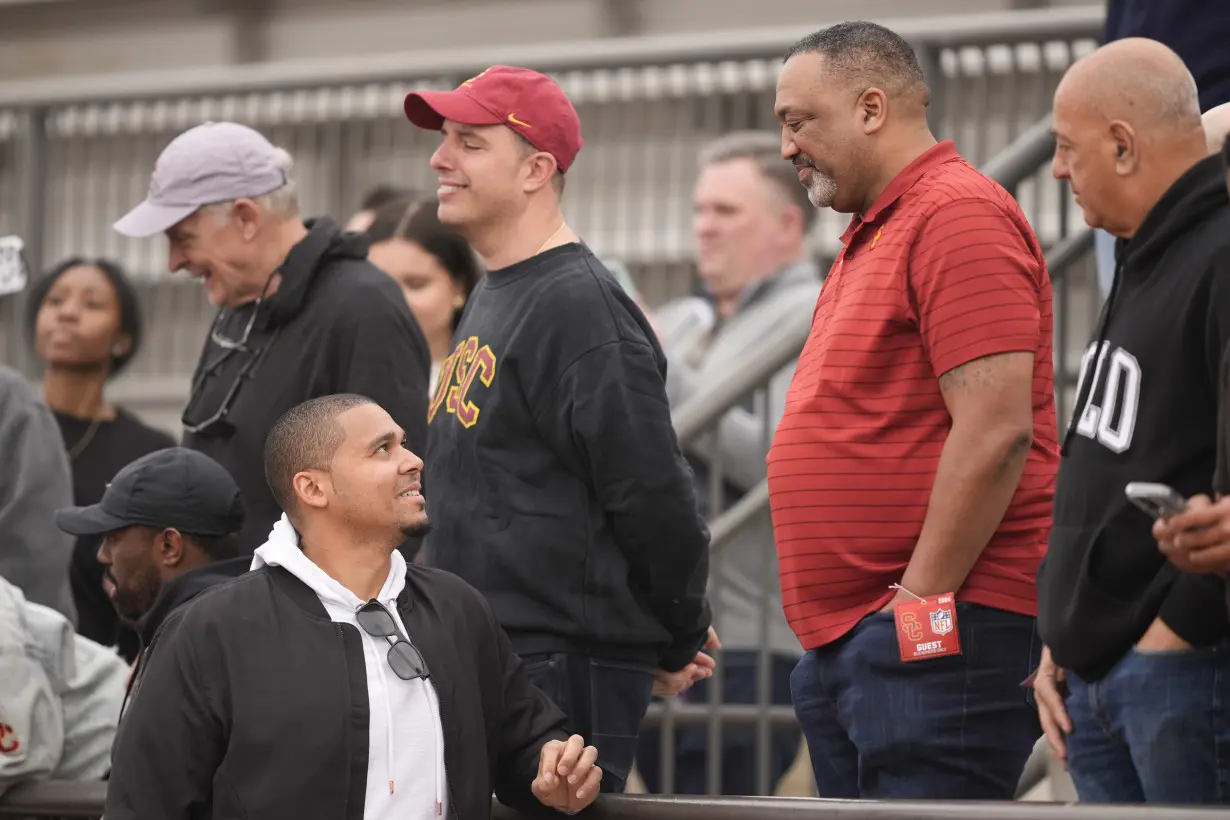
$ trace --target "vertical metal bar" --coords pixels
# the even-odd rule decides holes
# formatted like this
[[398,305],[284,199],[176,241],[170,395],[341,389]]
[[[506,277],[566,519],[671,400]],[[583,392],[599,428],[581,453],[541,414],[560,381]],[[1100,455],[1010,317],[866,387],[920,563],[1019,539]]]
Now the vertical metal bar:
[[[721,705],[724,699],[724,666],[721,650],[715,653],[716,666],[713,676],[708,680],[709,694],[708,747],[706,757],[706,794],[718,795],[721,790],[722,760],[722,714]],[[713,137],[727,130],[727,107],[719,64],[708,63],[698,66],[697,101],[701,108],[702,132]],[[709,435],[710,453],[710,497],[709,516],[711,520],[720,515],[724,507],[723,462],[719,426]],[[709,596],[716,618],[722,607],[722,596],[724,552],[720,550],[714,553],[710,569]],[[696,169],[692,169],[690,180],[695,180]]]
[[[322,157],[324,168],[326,194],[322,212],[333,216],[335,220],[344,225],[349,215],[347,208],[349,200],[348,180],[354,176],[351,169],[358,155],[349,149],[348,137],[352,132],[340,113],[335,111],[326,111],[326,115],[329,119],[321,125],[322,131]],[[344,90],[338,93],[338,105],[343,104],[342,97],[347,92]]]
[[931,94],[927,117],[930,130],[938,136],[946,135],[945,119],[947,101],[949,94],[946,78],[942,69],[940,49],[924,44],[917,44],[915,50]]
[[643,148],[641,167],[643,174],[641,188],[643,198],[634,253],[629,258],[637,261],[661,259],[663,239],[662,222],[658,212],[661,198],[658,194],[658,187],[670,174],[670,168],[663,168],[659,161],[661,154],[657,141],[670,139],[670,125],[667,107],[660,98],[663,88],[661,68],[651,66],[641,70],[639,75],[641,103],[645,108],[646,131],[652,135],[650,144]]
[[[1066,428],[1068,417],[1067,399],[1069,370],[1068,365],[1071,330],[1073,289],[1071,281],[1075,264],[1070,262],[1060,273],[1059,280],[1060,300],[1056,302],[1062,314],[1053,318],[1056,331],[1055,345],[1059,350],[1059,365],[1055,372],[1057,416],[1061,421],[1061,430]],[[1060,181],[1055,187],[1058,197],[1057,217],[1059,222],[1056,241],[1061,243],[1066,236],[1070,195],[1066,183]]]
[[[712,677],[708,679],[708,738],[706,760],[706,795],[717,795],[721,793],[723,745],[722,705],[724,701],[724,673],[721,650],[713,654],[717,662]],[[710,497],[709,514],[710,521],[716,519],[724,509],[724,478],[722,444],[720,432],[721,418],[709,437],[711,445],[709,484]],[[721,592],[723,577],[724,550],[718,550],[713,555],[710,571],[709,596],[715,617],[721,606]]]
[[966,120],[966,105],[964,61],[961,47],[956,47],[951,50],[953,73],[951,80],[946,83],[947,95],[945,102],[947,120],[950,124],[946,137],[953,140],[960,150],[963,142],[964,130],[963,126]]
[[1019,101],[1020,93],[1019,83],[1020,77],[1020,55],[1016,44],[1011,44],[1007,46],[1010,57],[1010,66],[1004,81],[1004,91],[999,97],[1003,105],[1002,112],[1007,124],[1005,145],[1009,145],[1015,140],[1022,130]]
[[634,248],[633,231],[634,214],[637,210],[635,199],[643,189],[636,177],[637,170],[640,166],[640,150],[637,143],[643,127],[634,96],[635,68],[622,68],[613,73],[614,88],[611,109],[618,116],[615,140],[617,147],[615,151],[614,208],[614,219],[615,229],[611,235],[612,242],[605,249],[607,253],[628,257]]
[[[671,262],[690,257],[691,188],[688,183],[696,167],[694,145],[688,138],[691,132],[692,104],[690,98],[695,76],[682,66],[671,66],[667,77],[664,105],[668,108],[669,123],[665,151],[665,167],[671,171],[663,175],[665,181],[663,194],[667,207],[662,219],[667,249],[665,259]],[[690,286],[690,270],[686,282],[663,281],[667,299],[677,298],[687,293]],[[676,270],[661,275],[661,279],[683,280]]]
[[[756,726],[755,755],[755,794],[768,797],[772,788],[770,781],[771,742],[769,709],[773,701],[771,626],[771,607],[774,597],[769,591],[778,585],[773,576],[775,546],[772,541],[767,544],[759,543],[760,557],[758,584],[761,591],[760,610],[760,622],[756,674],[756,703],[758,710]],[[775,428],[770,392],[774,376],[770,376],[769,380],[754,396],[755,409],[763,421],[764,442],[766,451],[770,445]]]
[[659,764],[660,784],[659,793],[664,794],[673,794],[675,789],[675,724],[673,707],[675,698],[667,697],[662,700],[663,709],[662,718],[660,723]]
[[43,107],[34,107],[26,110],[23,120],[22,137],[18,142],[18,164],[22,207],[18,220],[25,248],[26,261],[32,273],[43,270],[46,236],[47,143],[47,130],[48,110]]
[[978,158],[977,163],[985,162],[989,157],[988,149],[990,125],[990,79],[991,67],[989,49],[978,49],[978,58],[981,64],[973,79],[975,95],[973,123],[974,129],[972,155]]

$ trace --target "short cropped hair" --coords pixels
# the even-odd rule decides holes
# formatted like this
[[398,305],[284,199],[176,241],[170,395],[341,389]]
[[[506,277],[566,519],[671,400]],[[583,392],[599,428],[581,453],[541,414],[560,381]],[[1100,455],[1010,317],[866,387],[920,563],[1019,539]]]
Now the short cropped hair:
[[818,211],[810,202],[807,189],[799,183],[796,167],[781,156],[781,138],[777,133],[761,131],[738,131],[721,136],[708,144],[701,150],[700,163],[702,168],[717,164],[739,160],[748,160],[754,163],[761,176],[782,195],[785,199],[802,212],[804,232],[809,232],[815,222]]
[[267,484],[282,510],[291,516],[297,509],[294,486],[294,475],[309,469],[327,470],[344,437],[344,432],[337,420],[338,416],[349,409],[374,403],[370,398],[354,394],[336,394],[311,399],[292,408],[279,418],[270,431],[266,439],[264,452],[264,467]]
[[926,93],[926,79],[914,49],[903,37],[882,25],[865,21],[842,22],[799,39],[787,52],[785,59],[807,53],[820,53],[837,73],[846,75],[850,80],[880,87],[887,93],[902,93],[919,86]]

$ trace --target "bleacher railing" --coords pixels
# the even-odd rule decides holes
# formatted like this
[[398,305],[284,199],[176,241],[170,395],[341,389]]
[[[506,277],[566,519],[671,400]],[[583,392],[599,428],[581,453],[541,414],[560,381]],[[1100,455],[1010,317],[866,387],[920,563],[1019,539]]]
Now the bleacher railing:
[[[603,796],[581,815],[589,820],[790,820],[1209,820],[1227,815],[1226,809],[1140,806],[1069,805],[1038,803],[937,802],[881,802],[778,798],[714,798]],[[101,816],[105,794],[104,783],[43,782],[14,789],[0,799],[0,818],[7,820],[30,820],[34,818],[60,818],[64,820],[93,820]],[[524,815],[493,801],[492,820],[526,820]]]

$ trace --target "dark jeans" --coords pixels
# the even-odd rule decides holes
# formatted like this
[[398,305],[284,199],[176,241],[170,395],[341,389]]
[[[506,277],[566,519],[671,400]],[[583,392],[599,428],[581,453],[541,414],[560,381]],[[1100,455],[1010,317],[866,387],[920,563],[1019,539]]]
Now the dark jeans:
[[[721,795],[756,795],[756,730],[723,726]],[[675,729],[675,777],[673,794],[701,795],[707,793],[708,728],[704,725]],[[723,703],[754,705],[757,701],[757,653],[749,651],[726,651],[721,655]],[[770,786],[776,783],[790,767],[798,753],[801,732],[796,726],[771,730],[768,747]],[[637,753],[638,770],[649,793],[661,793],[661,732],[655,728],[642,734]],[[775,654],[771,659],[770,702],[776,705],[791,705],[789,676],[795,665],[795,658]],[[704,679],[679,696],[681,703],[708,704],[710,681]]]
[[1067,739],[1069,770],[1081,802],[1185,804],[1230,804],[1230,717],[1226,711],[1230,684],[1230,646],[1222,646],[1174,652],[1129,652],[1102,680],[1090,684],[1069,673],[1067,708],[1074,730]]
[[641,666],[579,655],[552,653],[522,655],[528,677],[562,709],[569,719],[568,732],[582,736],[587,744],[595,746],[599,752],[598,764],[603,770],[601,792],[622,792],[634,761],[638,731],[651,699],[654,671]]
[[1040,648],[1034,618],[960,602],[956,608],[962,654],[902,663],[892,613],[870,614],[838,642],[807,652],[790,678],[796,713],[805,734],[821,798],[1013,800],[1022,770],[1041,732],[1031,691],[1020,686],[1039,662]]

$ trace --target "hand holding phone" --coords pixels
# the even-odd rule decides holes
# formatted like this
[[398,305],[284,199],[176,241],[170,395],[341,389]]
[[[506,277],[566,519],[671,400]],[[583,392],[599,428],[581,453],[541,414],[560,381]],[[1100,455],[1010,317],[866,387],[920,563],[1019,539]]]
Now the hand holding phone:
[[1187,506],[1187,501],[1180,493],[1165,484],[1145,482],[1133,482],[1126,486],[1125,493],[1131,502],[1154,519],[1167,518],[1184,511]]

